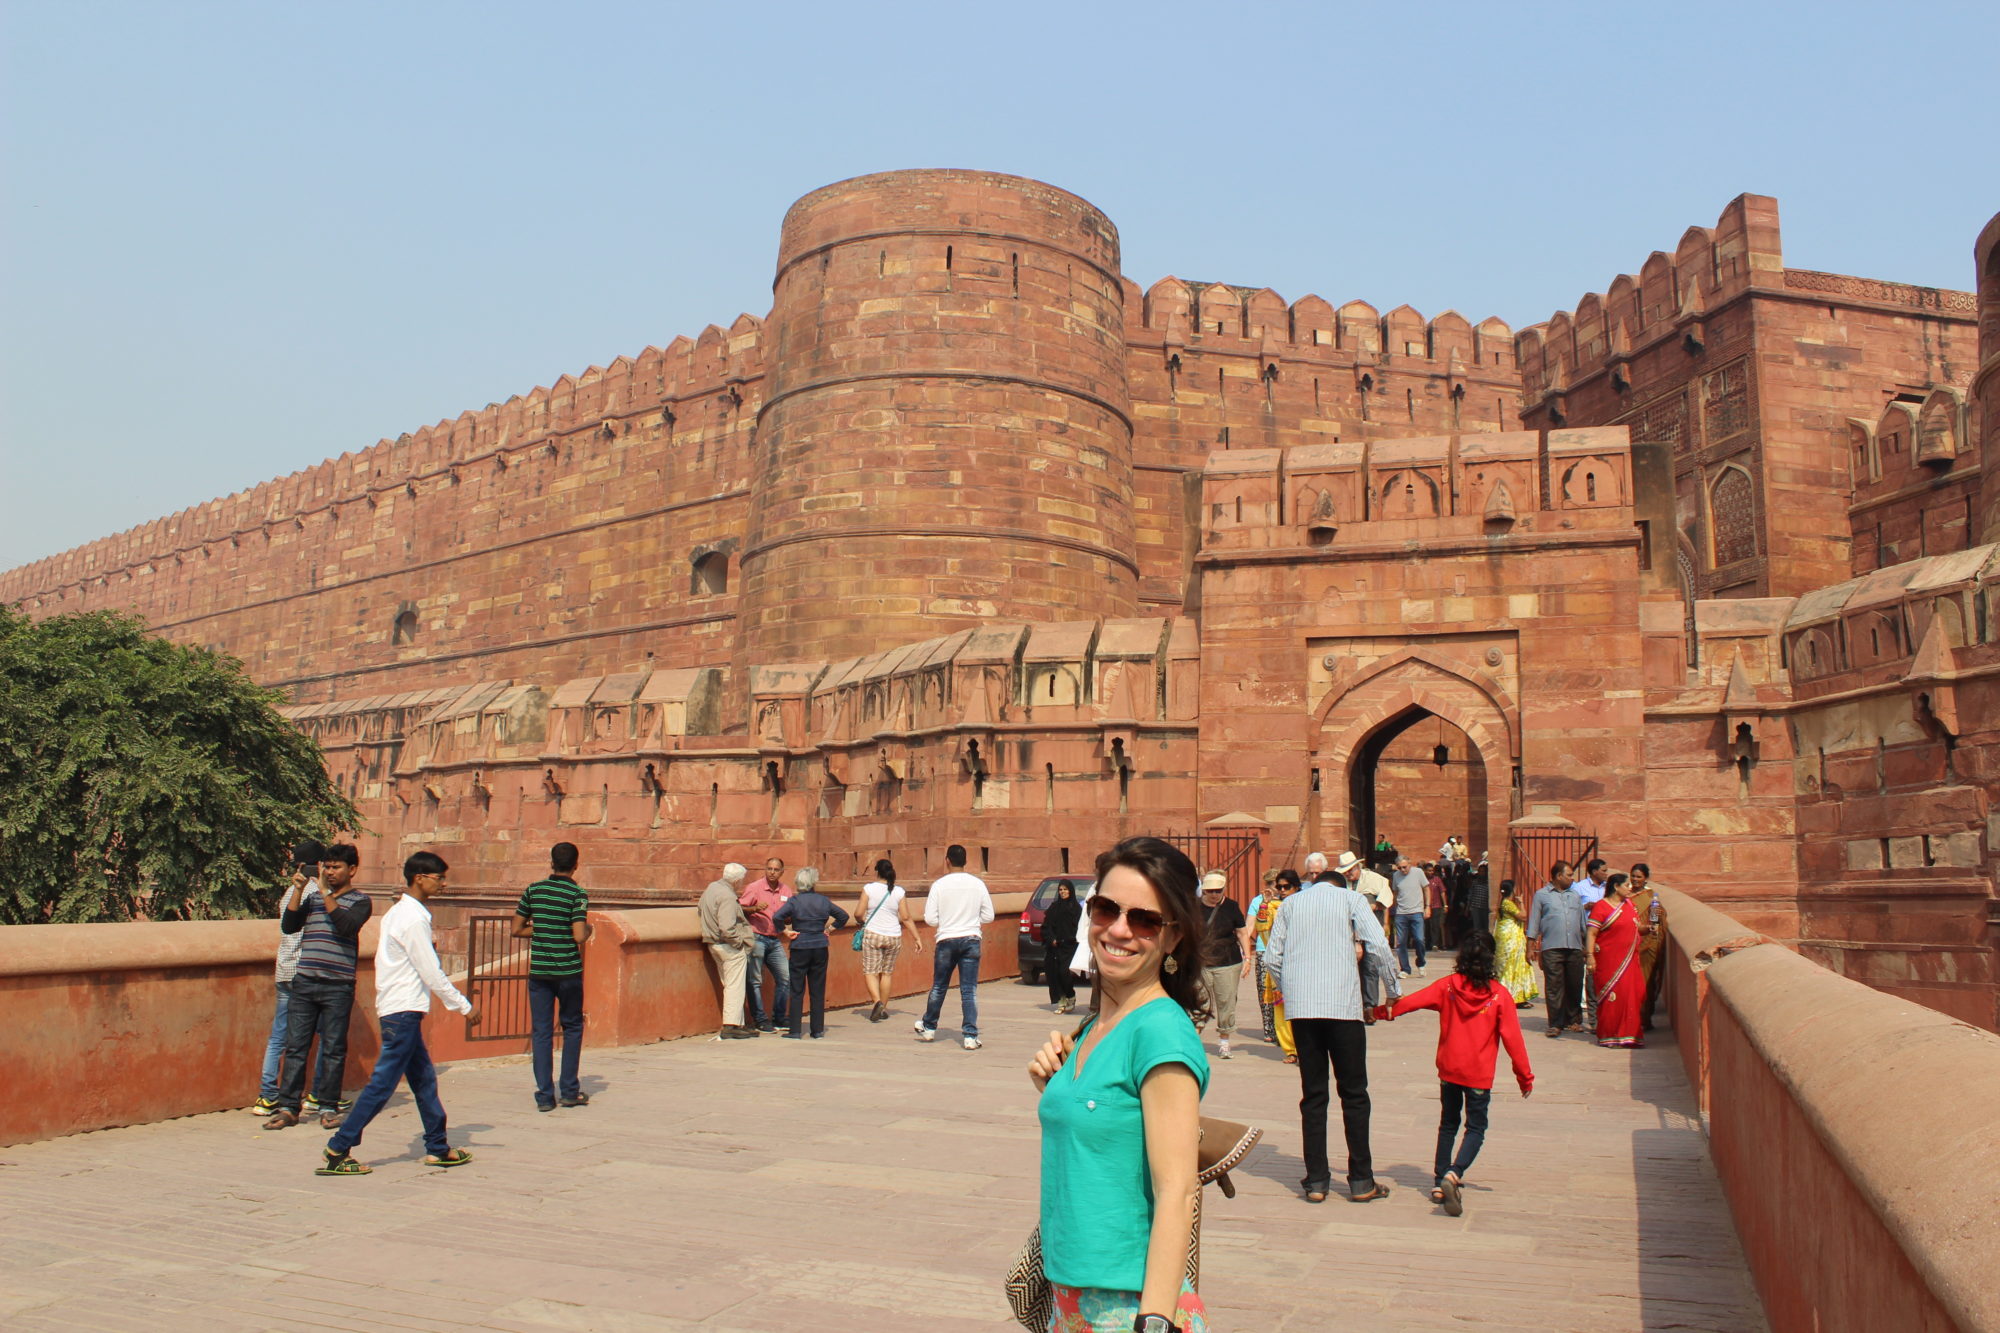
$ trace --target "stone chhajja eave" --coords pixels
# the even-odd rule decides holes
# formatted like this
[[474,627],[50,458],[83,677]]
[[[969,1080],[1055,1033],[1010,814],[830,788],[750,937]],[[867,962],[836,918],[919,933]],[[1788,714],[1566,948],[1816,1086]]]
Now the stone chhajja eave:
[[1502,536],[1433,541],[1398,540],[1344,547],[1293,547],[1207,550],[1196,554],[1195,563],[1200,566],[1285,563],[1302,564],[1330,564],[1359,561],[1377,562],[1400,557],[1431,557],[1516,551],[1590,547],[1637,546],[1641,540],[1637,529],[1594,532],[1512,533]]
[[[1760,698],[1754,706],[1759,713],[1780,714],[1806,711],[1826,705],[1857,701],[1905,692],[1918,685],[1937,682],[1954,683],[2000,676],[2000,661],[1922,677],[1900,676],[1829,693],[1798,697],[1788,690],[1785,697],[1774,699]],[[1702,717],[1720,716],[1724,711],[1721,687],[1708,687],[1702,693],[1713,697],[1700,702],[1651,704],[1644,709],[1647,718]]]

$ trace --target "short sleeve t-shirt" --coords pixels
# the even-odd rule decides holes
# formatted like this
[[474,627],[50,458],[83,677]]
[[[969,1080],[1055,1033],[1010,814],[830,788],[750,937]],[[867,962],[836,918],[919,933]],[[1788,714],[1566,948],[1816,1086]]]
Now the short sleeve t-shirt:
[[573,923],[585,920],[587,915],[587,893],[567,877],[552,876],[528,887],[517,904],[516,914],[528,919],[532,925],[530,974],[539,977],[561,977],[579,975],[583,971],[580,950],[571,931]]
[[1233,900],[1225,898],[1213,911],[1203,906],[1208,938],[1203,957],[1204,965],[1210,967],[1240,966],[1243,961],[1239,933],[1246,927],[1246,919],[1241,908]]
[[[906,895],[901,885],[889,889],[882,881],[873,881],[863,887],[863,909],[860,916],[867,932],[889,937],[899,937],[902,932],[900,917],[900,904]],[[890,900],[883,902],[885,892]]]
[[1047,1085],[1037,1108],[1042,1131],[1040,1211],[1044,1269],[1051,1283],[1131,1292],[1143,1286],[1154,1204],[1146,1153],[1140,1088],[1149,1072],[1166,1063],[1186,1065],[1205,1093],[1210,1068],[1192,1020],[1176,1001],[1164,995],[1126,1014],[1091,1050],[1078,1071],[1076,1053]]

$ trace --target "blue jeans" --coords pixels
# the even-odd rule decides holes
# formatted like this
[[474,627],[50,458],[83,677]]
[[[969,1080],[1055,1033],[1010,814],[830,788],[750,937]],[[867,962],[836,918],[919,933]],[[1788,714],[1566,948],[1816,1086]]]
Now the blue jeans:
[[536,1082],[537,1105],[553,1105],[558,1095],[553,1085],[553,1047],[556,1016],[559,1008],[563,1035],[563,1048],[560,1096],[573,1099],[580,1094],[579,1069],[584,1021],[582,975],[528,978],[533,1070]]
[[287,1035],[285,1055],[276,1102],[279,1106],[296,1114],[300,1111],[305,1087],[307,1063],[315,1037],[319,1040],[312,1087],[313,1100],[328,1109],[339,1100],[343,1081],[349,1025],[355,984],[352,978],[336,979],[299,974],[294,977],[287,1013]]
[[923,1019],[923,1027],[928,1031],[936,1031],[953,970],[958,972],[963,1015],[962,1029],[965,1037],[976,1039],[978,1034],[976,990],[982,939],[975,936],[936,941],[934,951],[934,976]]
[[291,985],[289,981],[276,982],[276,1002],[259,1084],[260,1099],[274,1102],[280,1089],[280,1078],[286,1044]]
[[382,1045],[370,1079],[326,1147],[343,1154],[357,1147],[368,1124],[382,1111],[400,1082],[407,1082],[421,1119],[427,1152],[436,1157],[449,1152],[446,1115],[437,1093],[437,1075],[423,1039],[422,1026],[425,1013],[412,1011],[384,1015],[380,1020]]
[[[282,1085],[283,1058],[286,1049],[292,982],[275,982],[276,996],[273,1019],[260,1078],[259,1093],[263,1100],[276,1101]],[[327,1081],[327,1071],[324,1066],[324,1046],[320,1053],[321,1064],[316,1067],[314,1087],[323,1086]]]
[[[1440,1184],[1448,1169],[1463,1180],[1481,1148],[1487,1127],[1491,1090],[1472,1088],[1446,1081],[1441,1081],[1441,1117],[1434,1163],[1434,1183]],[[1465,1127],[1463,1142],[1454,1159],[1453,1150],[1460,1123],[1462,1105]]]
[[1417,968],[1422,969],[1426,964],[1424,917],[1420,914],[1398,914],[1394,917],[1396,948],[1399,969],[1406,972],[1410,970],[1408,947],[1413,944],[1416,952]]
[[[790,991],[790,962],[783,940],[777,936],[759,935],[747,958],[747,975],[750,1019],[760,1028],[770,1024],[782,1026],[786,1024]],[[775,981],[772,1003],[767,1011],[762,993],[762,974],[765,966],[769,967]]]

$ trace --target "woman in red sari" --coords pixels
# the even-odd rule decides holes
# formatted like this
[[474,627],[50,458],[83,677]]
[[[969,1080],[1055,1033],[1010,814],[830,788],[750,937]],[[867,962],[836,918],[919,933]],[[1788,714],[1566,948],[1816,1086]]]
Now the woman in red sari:
[[1597,992],[1597,1038],[1599,1046],[1623,1048],[1642,1047],[1641,1021],[1646,981],[1639,959],[1640,926],[1629,896],[1629,877],[1619,873],[1607,879],[1605,896],[1589,909],[1586,930],[1586,962]]

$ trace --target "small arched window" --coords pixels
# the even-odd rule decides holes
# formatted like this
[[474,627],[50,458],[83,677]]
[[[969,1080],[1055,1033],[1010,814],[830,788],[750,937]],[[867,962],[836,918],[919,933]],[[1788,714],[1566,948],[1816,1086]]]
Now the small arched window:
[[393,628],[393,644],[398,645],[405,645],[413,643],[416,637],[418,628],[418,616],[415,608],[405,607],[395,617]]
[[696,596],[723,594],[728,591],[728,558],[724,552],[712,551],[696,557],[692,565],[691,593]]

